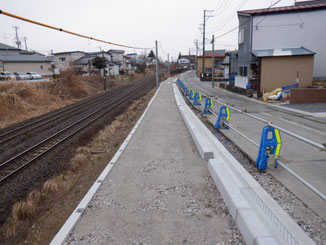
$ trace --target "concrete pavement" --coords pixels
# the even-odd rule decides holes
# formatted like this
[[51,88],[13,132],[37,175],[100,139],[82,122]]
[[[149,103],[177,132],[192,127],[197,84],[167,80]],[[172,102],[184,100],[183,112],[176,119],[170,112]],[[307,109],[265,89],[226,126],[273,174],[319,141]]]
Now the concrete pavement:
[[209,175],[205,161],[201,159],[199,154],[179,113],[174,97],[171,84],[172,78],[161,84],[160,91],[133,136],[130,140],[109,174],[96,193],[66,241],[66,244],[188,244],[244,243],[242,238],[231,217],[219,193]]
[[[326,142],[326,118],[320,117],[315,117],[308,113],[288,110],[278,106],[272,106],[257,102],[243,96],[232,93],[223,89],[212,88],[211,83],[201,82],[195,77],[194,72],[187,72],[181,76],[182,81],[199,92],[215,97],[227,104],[240,109],[246,106],[248,112],[264,119],[270,121],[279,126],[320,143]],[[281,153],[283,162],[321,191],[325,193],[326,185],[326,152],[320,152],[311,146],[284,134],[282,134],[283,143]],[[280,167],[276,169],[270,167],[269,172],[277,179],[317,213],[321,217],[326,221],[326,206],[324,201],[310,190]],[[260,142],[261,131],[264,124],[241,114],[231,110],[231,125],[258,143]],[[259,150],[232,130],[222,130],[222,132],[245,152],[255,161]],[[215,124],[217,118],[210,115],[209,120]],[[217,112],[220,105],[214,105],[214,111]]]

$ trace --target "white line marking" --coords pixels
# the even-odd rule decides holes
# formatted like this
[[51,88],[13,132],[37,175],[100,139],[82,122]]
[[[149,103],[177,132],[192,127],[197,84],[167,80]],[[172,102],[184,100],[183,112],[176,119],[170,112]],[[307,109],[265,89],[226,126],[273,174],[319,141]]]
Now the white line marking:
[[326,135],[326,133],[322,132],[323,131],[316,130],[311,128],[295,122],[291,121],[287,120],[289,119],[285,119],[281,117],[278,119],[280,120],[294,125],[299,126],[303,128],[307,129],[319,134]]
[[274,116],[270,114],[265,112],[262,112],[262,114],[272,117]]

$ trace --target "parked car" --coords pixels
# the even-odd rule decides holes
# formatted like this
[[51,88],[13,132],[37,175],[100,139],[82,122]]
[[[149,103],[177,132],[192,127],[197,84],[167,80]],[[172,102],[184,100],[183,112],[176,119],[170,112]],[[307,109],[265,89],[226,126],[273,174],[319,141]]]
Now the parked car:
[[23,72],[14,72],[14,74],[16,78],[16,80],[29,80],[30,78],[30,76]]
[[32,76],[32,79],[42,79],[42,76],[39,74],[35,72],[27,72],[28,75]]
[[0,80],[14,80],[16,79],[15,74],[14,76],[11,72],[7,71],[1,71],[0,74]]

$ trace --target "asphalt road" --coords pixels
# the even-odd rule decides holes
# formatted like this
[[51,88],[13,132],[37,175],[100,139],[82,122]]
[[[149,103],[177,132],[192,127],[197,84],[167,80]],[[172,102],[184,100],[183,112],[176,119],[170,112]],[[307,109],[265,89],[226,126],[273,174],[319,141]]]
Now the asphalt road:
[[[271,121],[278,126],[319,143],[326,143],[326,113],[311,113],[304,111],[289,109],[285,107],[261,102],[241,95],[230,92],[220,88],[212,88],[212,82],[200,82],[193,70],[182,74],[180,78],[185,83],[191,88],[204,94],[214,97],[226,104],[239,109],[246,107],[247,112],[269,121]],[[326,194],[326,152],[321,152],[312,146],[305,143],[283,133],[281,133],[282,140],[281,159],[289,167],[298,174],[323,193]],[[324,201],[281,167],[275,169],[271,160],[268,171],[299,198],[317,213],[321,217],[326,221],[326,206]],[[261,136],[261,132],[264,125],[263,123],[235,111],[231,110],[230,124],[244,134],[259,144]],[[254,160],[257,158],[258,149],[234,131],[225,129],[221,131],[245,152]],[[216,114],[219,110],[220,105],[215,102],[213,108]],[[216,123],[216,117],[212,115],[208,118],[212,123]]]

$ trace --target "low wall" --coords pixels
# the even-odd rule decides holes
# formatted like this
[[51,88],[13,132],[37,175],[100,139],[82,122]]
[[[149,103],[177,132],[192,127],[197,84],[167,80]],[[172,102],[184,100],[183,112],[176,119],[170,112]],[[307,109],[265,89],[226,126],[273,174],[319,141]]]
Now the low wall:
[[326,89],[321,89],[315,88],[317,89],[309,88],[297,88],[295,89],[291,89],[290,102],[290,104],[301,103],[316,103],[325,102],[326,104]]

